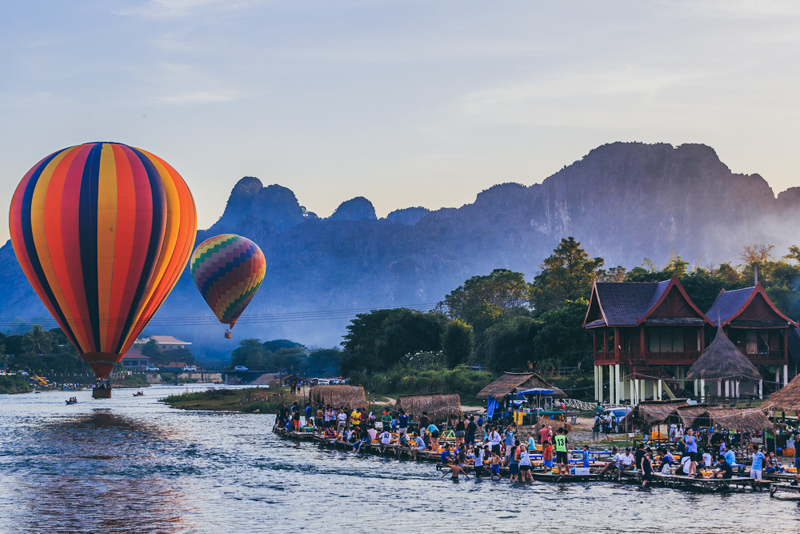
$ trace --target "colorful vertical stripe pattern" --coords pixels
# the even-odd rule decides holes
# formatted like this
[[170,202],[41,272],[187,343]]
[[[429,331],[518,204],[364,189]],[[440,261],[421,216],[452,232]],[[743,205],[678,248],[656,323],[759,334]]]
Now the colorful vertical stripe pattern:
[[26,174],[14,193],[9,220],[12,244],[21,266],[34,289],[77,350],[92,367],[98,377],[107,377],[115,363],[119,362],[173,288],[188,260],[196,235],[196,208],[190,191],[182,178],[170,165],[149,152],[118,143],[87,143],[59,151],[43,159]]
[[232,328],[260,287],[266,272],[266,260],[260,248],[252,240],[233,234],[223,234],[205,240],[195,250],[190,261],[192,276],[199,291],[221,323],[228,324]]

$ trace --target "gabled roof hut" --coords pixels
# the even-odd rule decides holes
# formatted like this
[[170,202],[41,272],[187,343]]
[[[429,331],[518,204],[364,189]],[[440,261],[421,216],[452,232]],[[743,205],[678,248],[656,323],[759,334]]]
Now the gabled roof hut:
[[351,410],[355,408],[364,409],[368,408],[363,387],[359,386],[341,385],[312,385],[309,391],[309,399],[314,406],[325,406],[329,405],[336,408],[344,408]]
[[761,407],[764,409],[769,409],[775,411],[791,411],[800,412],[800,375],[798,375],[785,386],[781,389],[771,394]]
[[478,398],[489,398],[500,399],[514,392],[519,392],[530,389],[537,388],[550,389],[554,391],[552,397],[562,398],[567,396],[562,390],[548,383],[546,380],[536,373],[516,373],[506,372],[499,378],[482,389],[477,395]]
[[406,395],[398,397],[394,408],[397,410],[403,409],[414,421],[418,419],[422,412],[426,412],[431,419],[435,421],[443,421],[447,420],[451,417],[463,417],[463,412],[461,411],[460,396],[456,394],[444,395],[440,393],[432,394]]
[[773,424],[761,409],[753,408],[740,409],[732,408],[715,407],[704,405],[694,405],[677,409],[677,414],[686,428],[695,427],[719,427],[727,429],[734,429],[745,432],[760,432],[766,429],[773,429]]
[[664,423],[676,412],[676,409],[689,406],[685,399],[671,399],[662,401],[643,401],[636,405],[633,409],[623,420],[627,419],[627,422],[634,425],[639,425],[644,424],[648,426],[656,425]]
[[762,379],[761,375],[757,369],[726,336],[722,329],[721,324],[717,326],[717,334],[713,342],[706,348],[698,359],[692,366],[687,374],[688,380],[698,380],[696,379],[721,381],[728,380],[752,380],[757,381]]

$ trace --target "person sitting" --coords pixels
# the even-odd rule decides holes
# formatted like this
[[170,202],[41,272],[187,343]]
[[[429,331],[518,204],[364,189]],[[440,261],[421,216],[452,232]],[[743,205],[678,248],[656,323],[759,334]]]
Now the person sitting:
[[412,434],[412,436],[415,436],[414,439],[411,443],[411,451],[412,459],[416,461],[418,451],[423,450],[427,448],[424,440],[420,436],[416,434]]
[[604,467],[600,472],[601,475],[611,471],[619,471],[620,454],[619,453],[617,447],[613,447],[612,450],[613,455],[611,461],[607,463]]
[[660,473],[665,474],[672,474],[671,467],[676,461],[673,455],[668,451],[664,448],[660,448],[658,451],[661,457]]
[[691,472],[692,457],[688,454],[684,454],[681,458],[680,464],[675,474],[678,475],[684,475],[689,476]]
[[441,452],[440,461],[441,464],[445,464],[449,463],[450,455],[450,445],[446,443],[445,445],[444,443],[443,451]]
[[635,457],[632,452],[631,447],[627,447],[626,452],[621,455],[620,460],[620,470],[633,470],[635,462]]
[[765,472],[768,474],[777,473],[781,473],[785,472],[785,468],[781,467],[779,462],[775,455],[775,452],[770,452],[767,459]]
[[719,468],[714,471],[714,477],[722,479],[731,479],[733,475],[732,467],[726,460],[725,456],[721,456],[719,464]]

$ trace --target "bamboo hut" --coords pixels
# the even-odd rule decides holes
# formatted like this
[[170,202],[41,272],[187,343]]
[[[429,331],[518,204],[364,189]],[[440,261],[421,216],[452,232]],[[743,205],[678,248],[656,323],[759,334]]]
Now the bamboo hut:
[[701,401],[705,401],[705,382],[716,381],[716,397],[723,397],[723,383],[724,385],[724,397],[740,397],[740,384],[743,380],[753,386],[757,384],[759,393],[762,387],[762,377],[758,370],[749,360],[726,336],[722,328],[718,325],[716,337],[691,367],[687,375],[687,379],[696,381],[695,386],[697,390],[699,386]]
[[310,388],[309,395],[309,399],[314,407],[323,406],[331,406],[337,408],[345,408],[350,411],[355,408],[364,409],[368,408],[363,387],[359,386],[341,385],[315,385]]
[[761,409],[753,408],[740,409],[734,408],[712,407],[704,405],[697,405],[678,408],[677,413],[686,428],[700,428],[704,427],[711,428],[734,429],[741,432],[762,432],[766,429],[771,429],[775,427]]
[[432,394],[405,395],[398,398],[395,404],[395,410],[403,409],[413,420],[418,420],[420,415],[425,411],[432,421],[440,422],[464,416],[461,410],[460,396],[456,394],[444,395],[440,393]]
[[689,406],[685,399],[673,399],[661,401],[659,400],[647,401],[642,401],[631,410],[619,423],[620,428],[631,428],[635,427],[640,428],[646,431],[655,426],[671,422],[675,417],[676,410],[680,408]]
[[779,390],[771,394],[761,408],[775,411],[788,411],[800,413],[800,375],[798,375],[785,386]]
[[487,399],[487,415],[491,419],[495,411],[503,408],[508,409],[511,404],[513,396],[524,391],[538,389],[549,392],[538,397],[544,396],[546,402],[552,405],[552,398],[563,398],[568,396],[562,390],[550,384],[542,377],[535,373],[518,373],[506,372],[496,380],[486,386],[478,393],[476,397]]

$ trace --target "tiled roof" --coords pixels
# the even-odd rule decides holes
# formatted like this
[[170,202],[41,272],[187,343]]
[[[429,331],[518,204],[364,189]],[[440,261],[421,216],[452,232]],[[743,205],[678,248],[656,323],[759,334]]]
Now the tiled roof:
[[706,314],[706,315],[712,322],[716,326],[718,317],[723,324],[727,323],[744,305],[750,297],[756,286],[754,286],[737,290],[723,291],[717,298]]
[[661,282],[596,282],[597,296],[607,321],[607,326],[623,326],[636,325],[639,321],[652,307],[659,300],[670,281]]
[[182,341],[177,339],[172,336],[166,335],[152,335],[148,337],[155,340],[159,345],[169,345],[176,344],[187,345],[191,345],[191,342]]
[[149,360],[149,357],[145,356],[138,350],[134,348],[130,348],[123,357],[122,360],[133,359],[142,359]]

